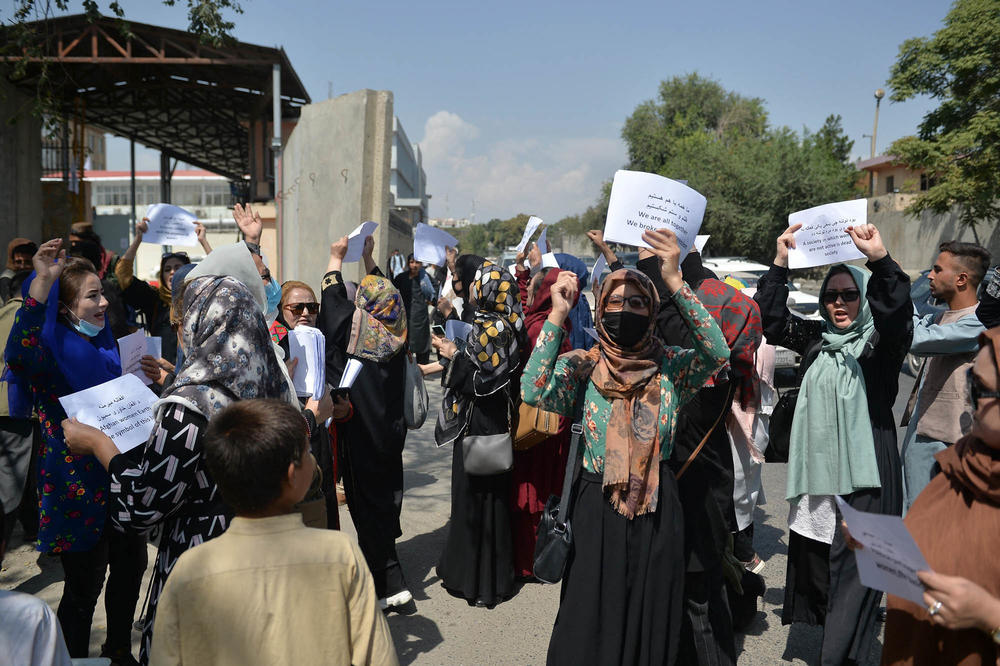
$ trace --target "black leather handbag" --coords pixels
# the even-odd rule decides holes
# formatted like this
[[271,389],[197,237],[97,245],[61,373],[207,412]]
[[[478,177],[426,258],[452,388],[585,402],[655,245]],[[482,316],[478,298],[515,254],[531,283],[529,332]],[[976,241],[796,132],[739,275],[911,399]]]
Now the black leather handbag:
[[800,387],[796,387],[786,390],[779,399],[772,412],[769,423],[769,438],[768,445],[765,451],[765,462],[788,463],[790,443],[790,433]]
[[542,583],[557,583],[562,579],[573,543],[573,534],[570,520],[572,492],[572,488],[581,460],[580,450],[583,432],[582,417],[586,387],[590,382],[588,377],[579,387],[574,407],[573,422],[571,428],[571,438],[561,497],[551,496],[547,501],[538,527],[536,545],[534,553],[533,574]]

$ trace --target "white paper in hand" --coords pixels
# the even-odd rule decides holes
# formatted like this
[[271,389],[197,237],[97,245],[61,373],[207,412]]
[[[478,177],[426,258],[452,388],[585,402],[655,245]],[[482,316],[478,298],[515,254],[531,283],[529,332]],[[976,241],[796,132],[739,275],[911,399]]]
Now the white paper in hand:
[[558,261],[554,253],[549,252],[542,254],[541,268],[559,268]]
[[615,175],[612,188],[604,233],[605,240],[646,248],[650,246],[642,240],[642,233],[647,230],[667,228],[675,233],[682,258],[687,255],[701,226],[706,206],[706,198],[695,190],[679,182],[654,174],[619,169]]
[[292,380],[298,397],[314,397],[318,398],[322,396],[325,389],[325,339],[319,330],[305,325],[300,325],[293,329],[289,330],[289,357],[298,360]]
[[146,337],[146,355],[152,356],[153,358],[158,359],[162,358],[162,337],[157,336]]
[[179,207],[163,203],[151,204],[147,209],[145,216],[148,220],[148,229],[143,235],[143,243],[167,245],[194,246],[198,244],[197,234],[195,226],[196,216]]
[[693,251],[695,251],[699,253],[703,253],[704,248],[707,242],[711,235],[697,235],[695,238]]
[[792,269],[821,266],[864,258],[864,254],[857,248],[846,230],[848,226],[857,226],[867,223],[867,199],[858,199],[827,204],[789,214],[789,226],[802,223],[803,227],[794,234],[797,248],[789,248],[788,265]]
[[601,277],[604,271],[608,269],[608,264],[603,254],[601,254],[596,261],[591,274],[591,288],[593,293],[597,293]]
[[534,233],[543,222],[541,218],[534,216],[530,216],[521,239],[516,249],[519,253],[524,251],[530,239]]
[[374,233],[374,230],[378,227],[378,223],[371,221],[367,221],[355,228],[348,236],[348,248],[343,260],[345,262],[356,262],[362,259],[365,240]]
[[836,495],[837,505],[853,538],[864,547],[854,551],[858,567],[860,582],[865,586],[901,597],[923,606],[923,588],[916,573],[930,568],[900,516],[868,513],[856,510]]
[[147,441],[154,425],[152,406],[159,398],[133,374],[127,374],[91,388],[58,399],[68,418],[76,418],[82,423],[98,428],[113,440],[120,452],[125,452]]
[[351,388],[361,370],[362,366],[360,361],[352,358],[347,361],[342,377],[338,385],[338,388]]
[[466,340],[468,335],[472,330],[472,325],[460,320],[451,319],[447,321],[445,325],[445,337],[450,340],[454,341],[461,340]]
[[144,385],[149,385],[153,382],[145,375],[140,366],[142,356],[147,353],[147,344],[144,330],[141,329],[117,340],[123,375],[132,374],[139,378]]
[[542,231],[537,240],[537,243],[539,248],[539,252],[543,254],[551,252],[549,246],[547,239],[547,227],[542,230]]
[[418,223],[414,235],[414,258],[418,261],[444,267],[446,263],[446,247],[457,247],[458,241],[453,235],[424,223]]

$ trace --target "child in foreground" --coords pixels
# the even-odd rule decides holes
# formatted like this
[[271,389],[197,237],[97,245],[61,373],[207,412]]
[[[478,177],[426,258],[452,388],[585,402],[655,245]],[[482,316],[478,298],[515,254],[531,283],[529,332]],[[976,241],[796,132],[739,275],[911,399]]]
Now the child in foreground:
[[183,553],[166,583],[154,626],[151,665],[182,664],[397,664],[397,658],[386,620],[379,609],[371,575],[355,541],[343,532],[308,528],[293,508],[307,493],[317,464],[310,451],[305,422],[298,410],[282,400],[249,400],[237,402],[217,414],[210,422],[204,438],[205,461],[226,502],[237,514],[225,534]]

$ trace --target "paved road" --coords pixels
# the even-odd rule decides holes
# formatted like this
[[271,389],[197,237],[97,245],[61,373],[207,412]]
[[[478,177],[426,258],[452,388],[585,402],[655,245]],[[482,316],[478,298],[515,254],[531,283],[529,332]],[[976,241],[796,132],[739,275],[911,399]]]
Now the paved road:
[[[490,610],[470,607],[462,600],[453,598],[443,589],[433,568],[444,544],[450,508],[451,450],[434,447],[432,421],[409,435],[404,455],[405,487],[402,522],[405,533],[398,543],[398,551],[415,600],[415,609],[408,614],[389,614],[389,622],[402,664],[543,664],[551,627],[558,605],[558,587],[533,584],[522,587],[513,599]],[[764,486],[769,502],[758,509],[755,545],[767,564],[763,573],[768,587],[756,620],[740,641],[740,666],[780,663],[813,664],[817,660],[821,630],[797,625],[790,630],[780,624],[787,541],[784,465],[765,465]],[[37,595],[55,608],[62,592],[61,569],[56,559],[36,553],[15,534],[0,577],[0,589],[16,589]],[[104,636],[105,618],[102,600],[95,615],[91,654],[96,655]],[[897,414],[908,395],[913,380],[902,376]],[[347,532],[354,533],[346,507],[342,507],[341,520]],[[432,403],[440,399],[440,389],[434,384],[430,388]],[[155,555],[150,546],[150,563]]]

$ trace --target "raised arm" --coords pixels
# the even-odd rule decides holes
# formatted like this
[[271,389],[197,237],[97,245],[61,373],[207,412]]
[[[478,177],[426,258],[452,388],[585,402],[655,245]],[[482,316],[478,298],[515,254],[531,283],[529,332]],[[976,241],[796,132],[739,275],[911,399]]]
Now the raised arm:
[[41,245],[32,260],[36,275],[29,287],[28,296],[16,313],[14,323],[5,347],[4,358],[13,373],[34,386],[46,386],[51,373],[57,371],[53,357],[41,344],[41,334],[46,314],[46,303],[52,286],[61,274],[65,260],[65,251],[60,250],[62,239],[53,239]]
[[[604,257],[608,265],[610,271],[615,271],[624,267],[618,259],[614,252],[604,240],[603,231],[595,229],[587,232],[588,237]],[[600,276],[592,276],[592,279],[598,279]]]
[[118,282],[119,287],[123,292],[131,285],[134,278],[134,263],[137,252],[143,238],[144,234],[148,229],[148,218],[144,218],[136,224],[134,238],[115,266],[115,276]]
[[559,351],[565,333],[563,326],[578,289],[578,281],[575,275],[569,271],[561,272],[551,290],[552,309],[538,336],[521,378],[521,396],[523,401],[530,405],[566,416],[572,415],[577,392],[577,385],[580,380],[577,373],[582,354],[572,353],[560,358]]
[[879,334],[877,348],[901,360],[910,345],[913,327],[912,318],[913,307],[910,295],[910,278],[889,255],[875,226],[870,224],[848,227],[847,231],[857,247],[868,259],[867,268],[872,272],[867,291],[867,299],[872,312],[875,327]]

